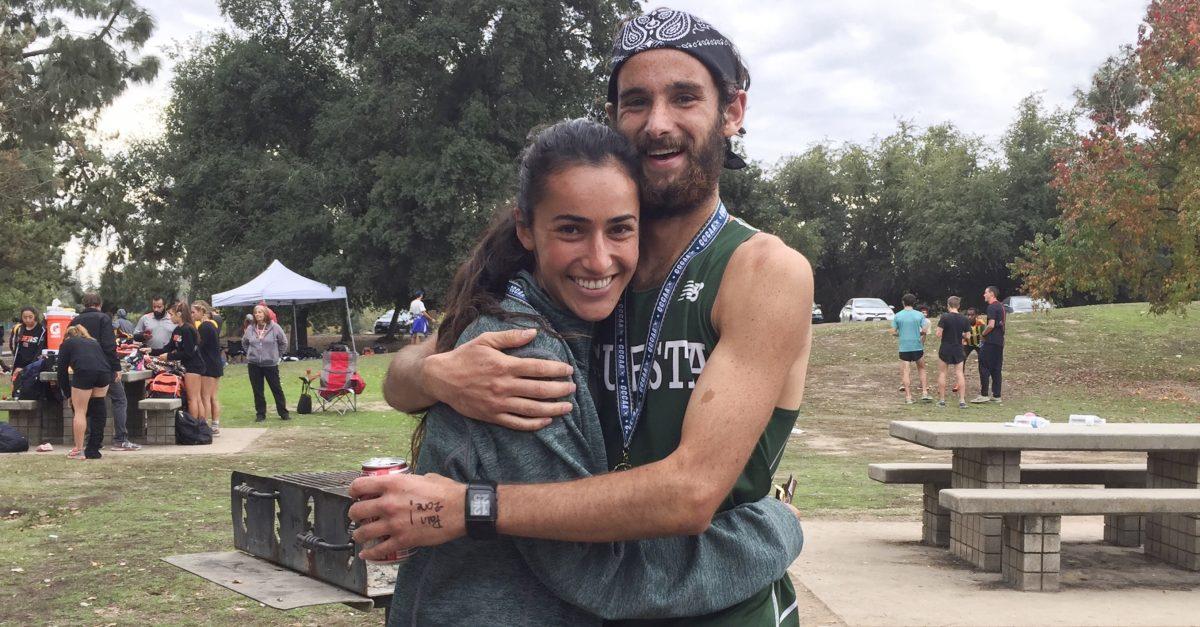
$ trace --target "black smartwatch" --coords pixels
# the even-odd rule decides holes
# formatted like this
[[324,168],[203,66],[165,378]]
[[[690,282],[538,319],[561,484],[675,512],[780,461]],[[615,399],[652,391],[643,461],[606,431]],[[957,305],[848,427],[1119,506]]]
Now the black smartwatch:
[[465,526],[468,537],[480,540],[491,540],[497,537],[496,523],[498,514],[497,501],[496,483],[491,481],[471,481],[467,484],[465,504]]

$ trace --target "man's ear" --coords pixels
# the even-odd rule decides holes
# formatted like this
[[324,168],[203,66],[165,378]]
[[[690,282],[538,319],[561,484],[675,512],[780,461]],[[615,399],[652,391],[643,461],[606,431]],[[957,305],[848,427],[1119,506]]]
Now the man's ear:
[[743,126],[747,102],[747,92],[739,89],[737,94],[729,104],[725,107],[724,114],[724,124],[723,133],[725,137],[730,138],[739,134]]
[[615,126],[617,119],[616,115],[617,113],[616,104],[612,102],[606,102],[604,108],[610,123],[610,124]]
[[514,220],[516,224],[516,234],[523,247],[528,251],[534,251],[534,240],[531,230],[528,225],[524,222],[523,217],[519,208],[513,208]]

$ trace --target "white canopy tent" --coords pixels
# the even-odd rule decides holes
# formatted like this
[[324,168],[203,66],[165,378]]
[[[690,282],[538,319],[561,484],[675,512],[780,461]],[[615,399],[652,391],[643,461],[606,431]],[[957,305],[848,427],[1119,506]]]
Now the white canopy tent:
[[293,309],[293,339],[297,340],[295,306],[334,300],[344,300],[346,307],[347,320],[351,337],[352,349],[357,351],[345,287],[326,285],[305,277],[289,269],[278,260],[274,260],[266,270],[244,285],[212,296],[213,307],[230,306],[251,306],[264,302],[268,305],[291,305]]

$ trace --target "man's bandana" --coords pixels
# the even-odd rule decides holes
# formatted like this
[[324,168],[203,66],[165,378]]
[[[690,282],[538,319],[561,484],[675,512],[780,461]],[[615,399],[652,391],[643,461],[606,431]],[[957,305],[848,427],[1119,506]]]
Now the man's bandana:
[[[659,8],[625,23],[615,41],[610,64],[610,77],[608,87],[608,101],[617,104],[617,76],[624,63],[635,54],[651,49],[668,48],[680,50],[692,56],[704,64],[717,79],[718,83],[736,82],[743,91],[749,88],[749,79],[745,76],[739,77],[739,61],[733,44],[709,24],[688,13],[664,8]],[[745,167],[745,161],[732,151],[731,141],[727,139],[725,168],[736,169]]]

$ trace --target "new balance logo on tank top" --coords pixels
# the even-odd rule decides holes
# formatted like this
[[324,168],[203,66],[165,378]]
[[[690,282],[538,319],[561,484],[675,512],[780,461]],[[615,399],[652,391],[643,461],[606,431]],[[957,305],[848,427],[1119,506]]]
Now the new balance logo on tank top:
[[[657,345],[644,406],[629,445],[629,462],[635,467],[663,459],[678,447],[686,408],[706,362],[720,338],[712,323],[712,312],[727,265],[735,249],[759,231],[735,217],[726,223],[710,246],[690,261],[668,306]],[[765,498],[799,411],[776,409],[741,475],[720,510]],[[795,592],[787,576],[743,602],[712,615],[669,621],[620,621],[609,624],[750,625],[796,624]],[[614,467],[623,459],[623,440],[618,409],[613,316],[600,327],[595,345],[592,387],[598,408],[610,467]],[[650,321],[659,291],[658,285],[648,290],[626,292],[632,377],[635,381],[642,365]]]

